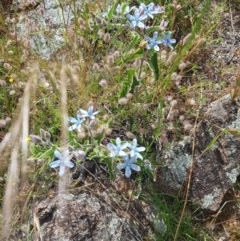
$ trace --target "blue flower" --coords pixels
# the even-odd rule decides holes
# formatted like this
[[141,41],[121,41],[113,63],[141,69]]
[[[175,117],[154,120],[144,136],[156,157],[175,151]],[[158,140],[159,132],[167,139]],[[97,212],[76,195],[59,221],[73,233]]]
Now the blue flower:
[[165,32],[164,34],[163,32],[163,38],[161,39],[161,43],[165,46],[169,47],[170,49],[174,49],[173,48],[172,44],[175,43],[176,43],[176,39],[171,39],[171,34],[173,33],[169,32]]
[[82,109],[79,109],[78,112],[81,116],[82,118],[86,118],[85,117],[92,119],[90,120],[94,120],[95,119],[95,115],[99,113],[99,111],[93,112],[93,106],[89,106],[88,110],[86,111]]
[[116,145],[112,144],[113,143],[109,143],[108,142],[107,147],[110,152],[109,156],[112,157],[120,156],[124,156],[128,154],[122,150],[126,149],[129,145],[129,143],[127,143],[121,144],[121,139],[118,137],[117,136],[115,143],[116,141]]
[[147,47],[147,49],[152,49],[152,47],[155,51],[159,51],[159,47],[158,45],[162,43],[162,40],[158,39],[158,32],[154,32],[153,34],[153,38],[148,37],[150,36],[145,36],[145,40],[148,42]]
[[55,155],[54,161],[49,164],[51,168],[55,168],[59,167],[59,175],[62,176],[63,176],[65,171],[65,167],[72,168],[74,167],[74,165],[71,161],[72,156],[69,154],[69,150],[67,149],[65,149],[62,154],[57,150],[54,151],[54,157]]
[[79,114],[81,113],[77,113],[77,114],[76,118],[70,117],[69,116],[68,121],[72,124],[74,125],[69,126],[68,129],[70,131],[77,129],[79,131],[80,131],[82,124],[85,119],[86,118],[81,118],[83,117]]
[[134,14],[135,15],[126,14],[127,19],[130,21],[130,26],[131,28],[135,28],[136,26],[140,28],[145,28],[145,24],[142,21],[146,19],[147,17],[148,16],[144,14],[143,11],[138,10],[140,9],[135,9]]
[[143,159],[142,155],[138,152],[142,152],[145,151],[145,147],[137,147],[137,139],[133,139],[132,146],[130,143],[130,155],[131,157],[135,157],[138,158]]
[[153,18],[151,19],[155,18],[152,16],[155,14],[162,13],[164,10],[165,9],[160,7],[160,6],[153,4],[155,3],[150,3],[150,4],[146,6],[144,3],[141,3],[139,7],[139,9],[142,13],[148,17]]
[[138,165],[133,162],[135,162],[137,158],[136,156],[130,157],[130,160],[128,154],[127,156],[123,156],[123,158],[124,162],[117,165],[117,168],[118,170],[125,169],[125,176],[128,178],[130,178],[132,172],[131,169],[138,172],[141,170],[140,166],[138,166]]

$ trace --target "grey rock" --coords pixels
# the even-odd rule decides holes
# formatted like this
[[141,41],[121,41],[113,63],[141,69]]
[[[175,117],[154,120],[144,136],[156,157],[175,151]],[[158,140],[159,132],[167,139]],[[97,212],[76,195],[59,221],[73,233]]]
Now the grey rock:
[[[169,149],[164,151],[159,155],[159,159],[163,162],[163,167],[158,170],[157,177],[157,182],[158,188],[162,191],[174,194],[178,194],[181,190],[185,190],[191,168],[192,172],[189,193],[189,200],[198,205],[203,209],[213,212],[219,209],[224,197],[228,190],[232,188],[240,174],[240,140],[238,136],[230,133],[237,133],[240,128],[240,122],[239,101],[232,100],[229,94],[220,99],[212,102],[206,112],[204,119],[199,122],[195,129],[196,133],[191,133],[189,140],[176,143]],[[194,154],[192,154],[193,146],[194,142]]]
[[24,42],[29,41],[30,45],[30,48],[38,54],[44,59],[50,59],[50,57],[66,43],[66,39],[64,35],[66,36],[66,27],[70,25],[73,21],[74,17],[73,8],[75,12],[76,10],[82,7],[83,1],[79,0],[74,1],[76,6],[71,5],[70,1],[47,0],[41,1],[37,0],[33,1],[28,1],[16,0],[13,4],[13,11],[19,12],[18,16],[16,20],[16,32],[18,40]]
[[90,193],[84,192],[76,194],[61,194],[53,198],[48,198],[37,203],[34,208],[34,223],[38,230],[35,234],[34,240],[69,241],[94,240],[98,241],[100,240],[123,241],[127,240],[130,241],[143,240],[139,234],[139,227],[133,223],[127,218],[116,213],[109,204]]

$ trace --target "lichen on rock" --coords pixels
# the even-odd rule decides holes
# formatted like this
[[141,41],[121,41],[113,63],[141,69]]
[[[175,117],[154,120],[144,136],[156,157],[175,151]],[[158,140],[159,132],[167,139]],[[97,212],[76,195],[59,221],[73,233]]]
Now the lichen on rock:
[[[229,95],[226,95],[221,98],[211,103],[205,114],[205,119],[200,120],[195,129],[195,133],[190,134],[190,143],[185,143],[184,147],[180,147],[179,143],[174,143],[170,150],[165,150],[159,157],[163,164],[164,168],[159,168],[157,178],[157,183],[160,190],[166,191],[174,194],[178,194],[188,180],[188,176],[190,168],[192,169],[189,194],[189,200],[198,205],[203,209],[213,212],[219,209],[224,197],[228,190],[232,188],[240,174],[240,140],[236,137],[227,131],[228,129],[239,128],[240,119],[238,110],[239,100],[233,101]],[[194,153],[192,153],[192,147],[194,141]],[[194,158],[192,161],[190,157]]]

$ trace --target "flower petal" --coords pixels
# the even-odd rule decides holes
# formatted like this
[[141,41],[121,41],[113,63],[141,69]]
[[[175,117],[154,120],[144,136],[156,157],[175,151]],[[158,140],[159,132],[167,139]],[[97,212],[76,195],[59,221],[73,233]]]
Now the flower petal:
[[134,157],[136,153],[134,149],[130,151],[130,156],[133,157]]
[[121,140],[118,136],[116,139],[116,145],[119,146],[121,145]]
[[48,165],[52,168],[55,168],[60,166],[61,162],[60,160],[57,160],[52,162]]
[[118,154],[119,156],[123,156],[122,157],[127,155],[127,153],[121,150],[120,150]]
[[138,147],[135,149],[139,152],[142,152],[146,150],[146,148],[144,147]]
[[137,152],[135,154],[136,160],[138,158],[142,160],[143,158],[141,154]]
[[122,150],[130,146],[131,145],[127,142],[125,143],[121,146],[121,148]]
[[62,160],[62,156],[60,152],[57,150],[55,150],[54,153],[54,155],[57,159]]
[[156,30],[153,34],[153,39],[156,40],[157,40],[158,36],[158,32]]
[[79,109],[78,111],[78,115],[79,113],[81,117],[85,117],[88,116],[88,112],[82,109]]
[[158,45],[155,45],[154,48],[155,51],[159,51],[160,49]]
[[74,130],[78,128],[78,125],[76,124],[73,125],[68,127],[69,132],[70,131]]
[[128,178],[130,178],[131,174],[131,170],[129,166],[126,166],[125,172],[125,176]]
[[108,142],[107,147],[109,150],[114,150],[115,149],[115,145],[111,144],[113,143],[109,143]]
[[64,162],[65,166],[66,166],[70,168],[73,168],[74,167],[74,163],[70,161],[66,161]]
[[132,147],[132,148],[137,146],[137,139],[133,139],[132,144],[133,142]]
[[76,118],[70,117],[69,116],[68,120],[70,123],[74,123],[78,122]]
[[64,165],[60,165],[59,174],[61,176],[63,176],[65,171],[65,166]]
[[120,170],[125,168],[126,167],[126,163],[121,163],[117,165],[117,169]]
[[141,22],[138,22],[137,26],[140,28],[145,28],[145,24]]
[[140,166],[139,166],[135,164],[131,164],[131,169],[132,169],[138,172],[141,170]]

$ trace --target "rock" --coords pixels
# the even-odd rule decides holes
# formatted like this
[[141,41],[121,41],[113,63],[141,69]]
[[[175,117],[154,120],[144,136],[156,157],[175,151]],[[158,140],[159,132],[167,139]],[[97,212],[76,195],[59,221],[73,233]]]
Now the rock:
[[[195,133],[191,133],[187,140],[176,143],[168,150],[163,151],[159,157],[164,167],[159,169],[157,175],[157,182],[158,188],[162,191],[174,194],[178,194],[180,190],[186,188],[186,184],[188,179],[191,168],[192,168],[192,173],[189,192],[189,200],[198,205],[203,209],[207,211],[214,212],[218,210],[227,191],[232,188],[240,174],[240,125],[239,100],[233,101],[229,95],[227,95],[211,103],[206,112],[204,119],[199,122],[195,129]],[[194,143],[194,153],[192,156],[193,145]]]
[[[119,214],[124,211],[122,209],[119,213],[108,203],[93,194],[86,192],[82,192],[75,194],[61,194],[53,198],[48,198],[37,203],[34,208],[34,216],[33,214],[34,225],[37,230],[36,235],[34,240],[47,240],[56,241],[60,240],[62,241],[99,240],[112,240],[110,241],[124,240],[133,241],[142,239],[140,235],[142,231],[138,225],[130,220],[128,211],[123,215]],[[105,192],[106,199],[109,199],[108,194]],[[104,194],[103,192],[100,197],[103,198]]]
[[12,12],[19,12],[16,22],[16,32],[18,40],[22,42],[24,46],[30,45],[29,47],[42,57],[42,58],[47,60],[58,50],[66,43],[66,37],[63,36],[66,35],[66,28],[73,22],[74,16],[73,9],[77,10],[83,3],[83,1],[75,1],[75,7],[71,6],[71,4],[56,0],[48,0],[43,1],[37,0],[32,1],[18,0],[14,0],[12,7]]

